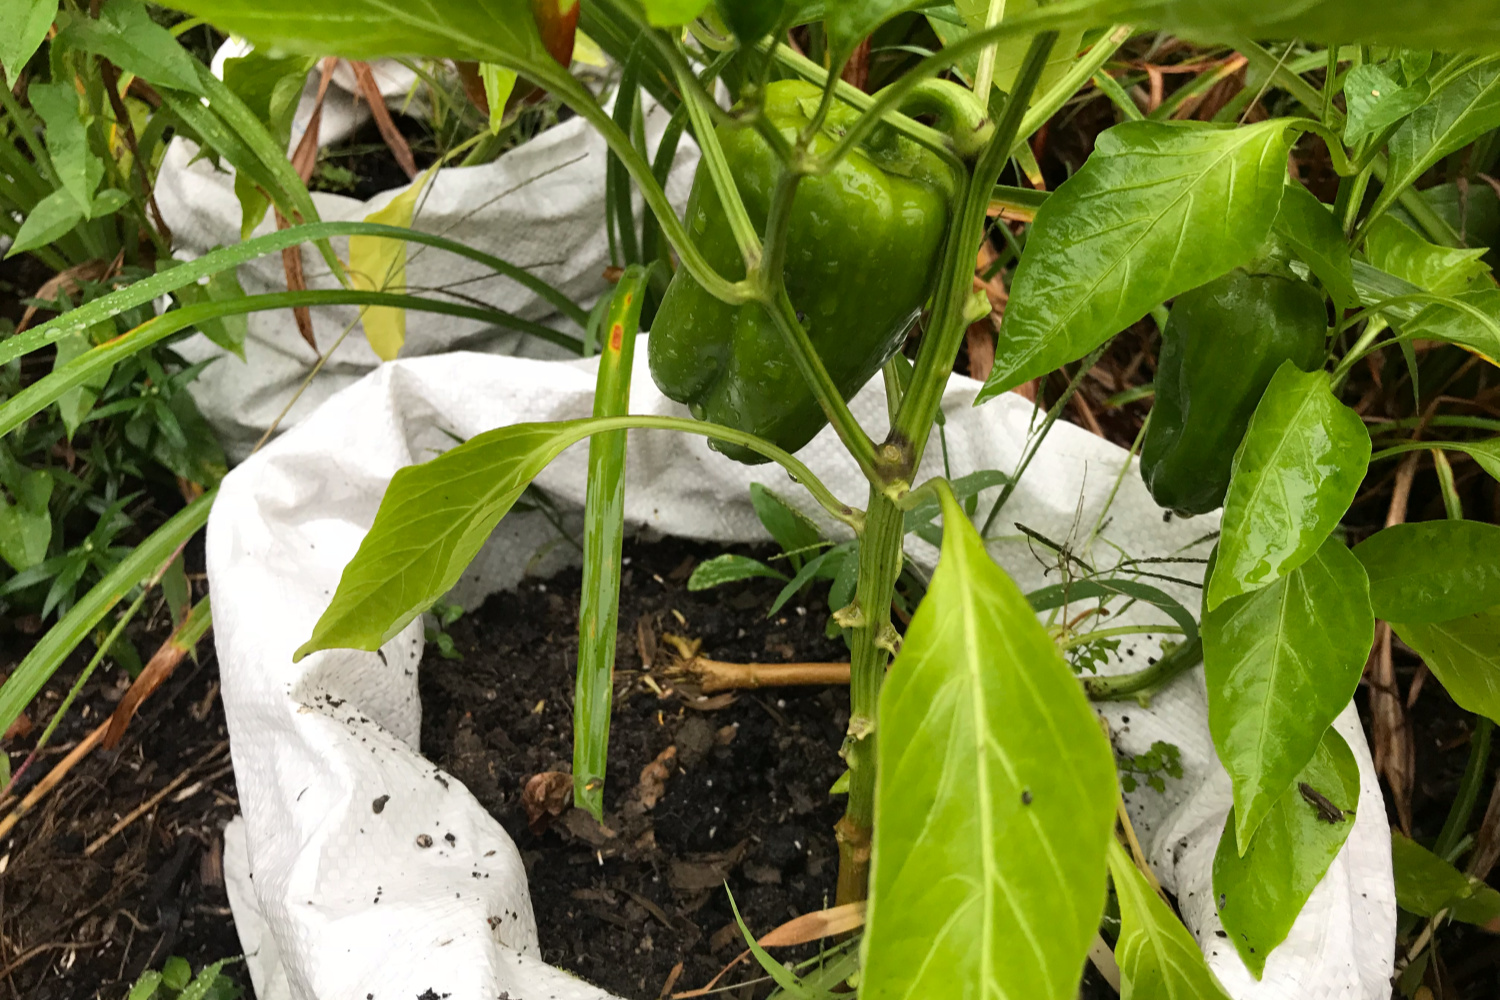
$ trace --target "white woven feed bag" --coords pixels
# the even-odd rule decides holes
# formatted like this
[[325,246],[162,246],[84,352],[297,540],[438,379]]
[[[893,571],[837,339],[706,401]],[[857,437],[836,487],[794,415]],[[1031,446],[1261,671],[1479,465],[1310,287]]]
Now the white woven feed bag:
[[[606,145],[595,130],[575,116],[485,165],[439,169],[421,198],[412,227],[459,242],[526,268],[577,302],[588,303],[607,287],[602,274],[609,262],[605,204]],[[289,309],[251,313],[243,363],[200,335],[177,347],[189,362],[217,358],[189,388],[196,402],[217,433],[232,463],[244,458],[298,393],[319,355],[302,337]],[[174,239],[174,254],[186,260],[239,241],[241,210],[233,191],[234,173],[218,168],[181,137],[169,144],[154,192]],[[553,306],[526,288],[476,262],[433,248],[410,244],[406,269],[408,290],[443,299],[442,288],[532,321],[560,323]],[[408,309],[402,358],[461,350],[549,358],[570,356],[554,344],[474,320]],[[279,425],[290,427],[340,389],[352,384],[380,363],[358,327],[341,344]],[[339,81],[354,86],[346,67],[336,71],[325,104],[319,142],[325,147],[347,136],[370,113]],[[406,185],[363,200],[323,192],[311,195],[323,221],[361,221],[406,190]],[[286,291],[282,258],[278,252],[240,266],[238,276],[250,295]],[[314,308],[311,315],[317,349],[326,351],[360,314],[357,306]],[[665,190],[675,207],[684,206],[697,160],[697,148],[684,136]],[[402,108],[411,90],[412,71],[384,60],[371,68],[391,107]],[[331,289],[339,286],[315,247],[302,246],[302,262],[309,289]],[[293,149],[306,126],[321,74],[316,69],[309,76],[292,134]],[[653,150],[670,116],[648,96],[644,101],[647,139]],[[339,257],[347,262],[347,238],[331,240]],[[274,217],[269,213],[254,235],[275,231]],[[216,60],[243,50],[226,48]]]
[[[450,447],[453,440],[514,422],[577,418],[590,413],[597,361],[549,362],[468,353],[399,361],[372,372],[228,475],[210,520],[207,549],[223,687],[245,828],[227,841],[226,868],[256,987],[265,1000],[422,995],[584,998],[602,995],[540,965],[523,871],[509,837],[462,786],[418,753],[420,622],[412,625],[377,654],[333,650],[290,662],[326,606],[396,470]],[[1257,984],[1221,938],[1211,907],[1205,910],[1213,852],[1230,803],[1227,778],[1212,752],[1201,671],[1192,671],[1143,708],[1132,702],[1100,705],[1123,751],[1139,754],[1161,739],[1179,746],[1184,774],[1161,795],[1144,788],[1128,797],[1132,816],[1161,878],[1182,896],[1183,912],[1236,1000],[1384,1000],[1392,964],[1396,916],[1387,831],[1369,752],[1351,711],[1339,723],[1361,766],[1364,799],[1348,841]],[[1056,425],[1002,514],[1008,531],[991,549],[1026,591],[1058,581],[1055,555],[1008,526],[1017,521],[1105,568],[1128,556],[1203,556],[1217,518],[1164,518],[1117,447],[1070,424]],[[743,467],[710,451],[702,438],[657,431],[630,431],[626,514],[631,523],[665,533],[727,542],[765,539],[747,496],[754,481],[811,506],[776,466]],[[978,383],[954,376],[944,405],[952,473],[1016,467],[1038,416],[1030,404],[1012,393],[974,409]],[[555,534],[539,514],[511,513],[460,585],[463,605],[515,584]],[[867,487],[827,429],[799,455],[841,498],[863,506]],[[585,493],[586,446],[567,450],[537,481],[563,507],[580,507]],[[679,414],[639,365],[633,385],[633,412]],[[1160,650],[1155,637],[1142,637],[1099,668],[1110,673],[1137,669]],[[878,379],[851,404],[866,427],[882,428],[887,410]],[[1194,608],[1197,589],[1152,579]],[[1110,624],[1161,620],[1156,611],[1135,609]],[[924,461],[924,475],[942,471],[936,437]],[[930,570],[937,550],[916,542],[916,559]]]

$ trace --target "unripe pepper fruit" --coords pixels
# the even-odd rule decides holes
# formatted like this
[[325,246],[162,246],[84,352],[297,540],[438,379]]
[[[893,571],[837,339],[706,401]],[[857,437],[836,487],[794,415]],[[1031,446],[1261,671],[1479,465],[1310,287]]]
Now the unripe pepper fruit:
[[1202,514],[1221,506],[1227,493],[1233,459],[1255,409],[1276,370],[1288,359],[1302,371],[1314,371],[1324,362],[1328,320],[1322,295],[1311,284],[1286,275],[1238,269],[1177,297],[1161,337],[1153,408],[1141,455],[1141,475],[1156,502],[1182,514]]
[[[928,297],[939,265],[956,179],[944,159],[883,125],[830,172],[801,179],[789,217],[784,274],[788,295],[839,392],[848,400],[894,355]],[[688,405],[695,417],[756,434],[789,451],[799,450],[828,422],[799,371],[782,335],[760,303],[727,304],[710,295],[682,268],[673,277],[652,325],[647,351],[652,376],[665,396]],[[726,124],[715,130],[747,212],[760,232],[783,164],[753,127]],[[731,281],[744,277],[745,267],[709,172],[700,165],[689,199],[684,222],[708,263]],[[819,103],[823,91],[804,81],[783,80],[765,86],[761,113],[793,144]],[[829,152],[860,113],[835,100],[809,150],[816,155]],[[752,464],[766,459],[741,447],[715,442],[714,447],[736,460]]]

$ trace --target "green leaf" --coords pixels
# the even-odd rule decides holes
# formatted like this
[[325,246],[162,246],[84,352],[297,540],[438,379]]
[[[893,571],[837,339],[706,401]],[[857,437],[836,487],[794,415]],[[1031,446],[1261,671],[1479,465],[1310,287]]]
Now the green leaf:
[[[1262,973],[1269,952],[1285,938],[1300,911],[1338,853],[1354,825],[1353,812],[1359,804],[1359,769],[1351,750],[1336,730],[1328,729],[1314,757],[1297,777],[1297,785],[1282,795],[1258,829],[1243,857],[1234,849],[1234,815],[1229,816],[1213,864],[1213,888],[1222,924],[1245,964],[1258,979]],[[1320,810],[1304,796],[1303,788],[1321,796],[1346,815],[1332,822],[1320,817]]]
[[1102,598],[1105,602],[1119,598],[1145,602],[1160,608],[1182,629],[1184,641],[1191,641],[1199,635],[1198,622],[1192,613],[1173,597],[1157,588],[1130,579],[1102,579],[1098,580],[1078,580],[1042,588],[1027,595],[1028,601],[1034,611],[1040,613],[1072,603]]
[[17,482],[12,485],[13,503],[0,492],[0,557],[19,573],[37,565],[45,559],[52,535],[52,526],[48,505],[54,483],[51,473],[43,470],[21,472]]
[[152,1000],[156,995],[162,982],[162,974],[155,970],[148,970],[142,974],[133,986],[127,996],[126,1000]]
[[112,0],[102,10],[97,20],[80,17],[72,20],[60,36],[69,46],[103,56],[122,70],[140,77],[153,84],[203,96],[204,92],[192,57],[166,29],[152,21],[144,5],[136,0]]
[[1481,288],[1446,297],[1444,301],[1431,303],[1419,309],[1414,316],[1403,321],[1397,314],[1390,316],[1406,338],[1438,340],[1466,347],[1493,361],[1500,358],[1500,289]]
[[[1490,58],[1476,65],[1444,84],[1395,131],[1388,143],[1389,162],[1384,188],[1371,209],[1371,216],[1379,215],[1434,164],[1500,124],[1500,62]],[[1450,19],[1456,11],[1449,7],[1439,16]],[[1473,41],[1453,47],[1473,48]]]
[[103,176],[103,165],[89,148],[79,97],[71,82],[59,83],[33,83],[28,90],[28,96],[33,108],[46,125],[44,136],[48,154],[59,182],[76,203],[85,218],[92,212],[93,194]]
[[[289,143],[291,127],[307,76],[316,60],[302,55],[275,55],[256,49],[241,57],[226,59],[223,68],[223,83],[264,126],[273,141],[283,148]],[[235,170],[234,190],[241,207],[241,240],[247,239],[263,219],[271,204],[266,193],[248,172]]]
[[[69,442],[92,410],[99,393],[108,383],[113,368],[105,367],[90,375],[85,381],[61,395],[57,403]],[[88,352],[94,346],[89,333],[79,331],[56,340],[56,354],[53,361],[53,372],[58,371],[70,362]],[[114,331],[114,324],[100,324],[111,336]]]
[[1464,443],[1457,447],[1472,458],[1493,478],[1500,482],[1500,438],[1493,438],[1484,441]]
[[1222,38],[1227,30],[1257,38],[1296,39],[1321,42],[1376,44],[1403,47],[1455,50],[1495,49],[1500,46],[1500,29],[1488,4],[1464,4],[1449,0],[1412,0],[1375,7],[1361,0],[1274,0],[1262,3],[1246,3],[1242,0],[1168,0],[1164,2],[1145,2],[1146,18],[1192,38]]
[[1352,550],[1369,575],[1371,601],[1377,618],[1408,623],[1436,623],[1455,619],[1500,605],[1500,526],[1474,521],[1447,520],[1398,524],[1377,532]]
[[191,967],[187,960],[179,956],[171,956],[165,963],[162,970],[162,982],[171,990],[180,991],[186,988],[192,979]]
[[1339,539],[1330,537],[1313,556],[1285,577],[1250,594],[1232,598],[1205,614],[1202,626],[1210,731],[1219,757],[1231,777],[1234,789],[1234,833],[1240,853],[1245,851],[1257,829],[1316,752],[1326,730],[1352,699],[1373,641],[1374,622],[1364,568]]
[[1206,593],[1210,610],[1227,599],[1266,586],[1297,567],[1321,547],[1352,502],[1368,465],[1371,449],[1369,435],[1358,415],[1337,400],[1323,371],[1304,373],[1287,361],[1278,370],[1259,403],[1235,457],[1231,482],[1226,498],[1218,559]]
[[[573,781],[575,803],[603,822],[603,793],[612,702],[621,577],[621,557],[624,529],[625,482],[627,431],[619,430],[592,436],[589,446],[579,618],[579,641],[575,689]],[[610,299],[596,380],[593,415],[600,418],[628,414],[634,351],[647,284],[647,271],[638,264],[625,268]]]
[[440,4],[394,4],[379,0],[340,0],[335,17],[321,6],[300,0],[172,0],[171,6],[197,14],[264,47],[319,57],[333,54],[356,60],[398,55],[496,62],[517,68],[517,63],[541,67],[552,63],[537,27],[530,0],[453,0]]
[[789,504],[781,497],[760,483],[752,483],[750,487],[751,502],[761,523],[785,553],[789,553],[789,560],[794,570],[799,570],[804,562],[814,554],[824,541],[822,533],[814,522]]
[[24,66],[41,45],[58,11],[58,0],[9,0],[0,6],[0,69],[4,70],[10,84],[17,80]]
[[1391,623],[1391,627],[1404,642],[1419,654],[1456,703],[1466,710],[1500,721],[1500,608],[1493,609],[1440,623]]
[[503,128],[506,106],[515,88],[518,77],[514,71],[493,63],[484,62],[477,65],[486,98],[489,120],[488,124],[491,135],[498,135]]
[[1348,116],[1345,123],[1344,142],[1350,146],[1396,123],[1422,105],[1428,97],[1429,89],[1425,81],[1420,80],[1405,88],[1382,66],[1366,64],[1352,68],[1346,77],[1344,87]]
[[126,192],[113,188],[109,188],[97,193],[92,200],[90,212],[90,217],[95,219],[107,217],[131,202],[131,196]]
[[1397,901],[1401,909],[1430,919],[1446,909],[1455,920],[1483,925],[1500,918],[1500,893],[1483,882],[1472,879],[1429,850],[1397,831],[1391,830],[1391,844]]
[[1276,232],[1308,266],[1329,293],[1339,311],[1358,307],[1360,300],[1352,279],[1352,264],[1348,244],[1330,209],[1299,184],[1288,184],[1274,226]]
[[59,188],[41,200],[27,216],[5,256],[9,257],[53,242],[70,231],[84,219],[84,210],[68,190]]
[[1390,216],[1382,216],[1371,225],[1366,237],[1365,248],[1366,257],[1373,266],[1429,291],[1441,295],[1453,295],[1469,288],[1476,278],[1489,272],[1489,265],[1482,260],[1487,248],[1463,249],[1443,247],[1430,243],[1410,227]]
[[830,65],[839,70],[857,45],[880,25],[898,14],[922,5],[921,0],[826,0],[826,29],[828,41]]
[[746,579],[761,577],[787,581],[786,575],[756,559],[736,554],[724,554],[699,563],[694,569],[687,583],[688,591],[699,591]]
[[667,27],[681,25],[693,20],[709,5],[710,0],[640,0],[642,6],[645,10],[649,23],[656,26]]
[[945,494],[942,556],[879,697],[875,830],[861,995],[864,999],[1009,996],[1038,1000],[1074,1000],[1085,955],[1104,904],[1105,855],[1118,794],[1112,753],[1081,688],[1015,584],[991,559],[977,532],[952,497]]
[[1012,297],[1000,333],[995,367],[979,397],[981,401],[1079,358],[1165,300],[1204,283],[1253,258],[1270,231],[1285,190],[1286,160],[1294,134],[1284,121],[1274,120],[1241,128],[1223,128],[1191,123],[1127,122],[1102,133],[1085,165],[1055,191],[1039,209],[1012,285]]
[[1122,977],[1121,1000],[1231,1000],[1206,963],[1194,937],[1148,883],[1119,842],[1112,838],[1109,844],[1109,866],[1120,911],[1121,928],[1114,952]]
[[[1031,97],[1031,104],[1036,103],[1067,73],[1074,63],[1082,41],[1082,33],[1079,29],[1060,33]],[[1016,76],[1034,36],[1028,33],[1003,38],[995,46],[993,87],[1007,93],[1013,88]],[[968,28],[928,17],[944,45],[948,45],[983,27],[992,0],[960,0],[955,6]],[[1033,12],[1045,5],[1037,0],[1006,0],[1003,6],[1004,18],[1012,19],[1021,14]],[[971,82],[977,72],[978,54],[959,60],[965,76]]]

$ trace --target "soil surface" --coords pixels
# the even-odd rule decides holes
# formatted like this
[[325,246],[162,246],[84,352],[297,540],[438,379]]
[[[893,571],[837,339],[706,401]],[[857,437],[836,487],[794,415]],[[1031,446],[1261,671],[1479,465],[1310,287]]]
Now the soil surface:
[[[113,750],[95,749],[0,840],[0,995],[10,1000],[117,1000],[142,972],[177,954],[195,968],[241,954],[228,905],[222,867],[222,828],[238,809],[211,641],[199,646],[199,664],[185,658],[170,679],[143,703],[120,745]],[[122,669],[100,669],[85,685],[48,746],[0,805],[3,818],[73,747],[110,716],[130,681]],[[32,727],[4,743],[17,769],[87,662],[76,653],[27,710],[22,728]],[[16,630],[14,621],[0,620],[0,676],[11,670],[34,638]],[[171,631],[165,610],[128,633],[147,657]],[[243,965],[227,966],[224,974],[249,988]]]
[[[462,660],[445,659],[431,642],[421,668],[424,752],[465,783],[515,838],[527,866],[544,958],[624,997],[652,998],[704,986],[745,947],[724,888],[726,883],[750,931],[759,935],[792,918],[833,904],[838,858],[832,831],[845,801],[827,790],[845,769],[838,751],[848,717],[846,688],[763,689],[705,696],[672,670],[681,657],[669,635],[701,643],[701,656],[731,662],[848,661],[842,640],[825,638],[826,586],[793,600],[772,619],[765,616],[781,584],[757,579],[695,593],[684,585],[696,561],[722,553],[723,547],[671,540],[626,544],[604,827],[571,805],[571,780],[557,777],[552,809],[532,822],[536,808],[550,803],[538,778],[527,811],[527,785],[537,775],[571,770],[579,572],[575,569],[494,597],[447,629]],[[750,959],[718,984],[745,984],[728,997],[765,997],[772,987]],[[817,947],[777,949],[782,961],[813,959]],[[768,558],[771,551],[736,546],[730,550]]]

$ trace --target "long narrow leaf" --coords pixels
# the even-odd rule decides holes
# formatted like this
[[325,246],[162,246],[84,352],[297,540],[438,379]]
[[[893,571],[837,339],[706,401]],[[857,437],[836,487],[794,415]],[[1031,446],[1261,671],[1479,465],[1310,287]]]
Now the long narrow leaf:
[[104,617],[139,583],[148,578],[186,542],[206,521],[217,491],[211,490],[175,515],[138,546],[102,580],[85,595],[35,646],[0,689],[0,733],[6,730],[67,657]]
[[295,226],[215,250],[196,259],[137,282],[88,303],[14,337],[0,341],[0,365],[72,333],[81,332],[102,321],[212,275],[299,244],[339,236],[373,236],[404,240],[435,247],[475,261],[527,287],[582,327],[587,326],[588,314],[559,290],[519,266],[447,238],[400,227],[364,222],[322,222]]
[[[575,803],[602,821],[603,802],[617,629],[623,531],[627,431],[617,430],[596,435],[590,440],[584,535],[584,559],[579,622],[579,640],[574,717],[574,752],[573,775]],[[634,347],[646,286],[647,271],[637,263],[626,268],[611,299],[602,343],[593,412],[596,418],[624,415],[628,412]]]
[[0,405],[0,436],[4,435],[78,385],[85,384],[94,375],[166,337],[207,320],[258,311],[306,306],[348,305],[385,306],[420,310],[484,321],[524,332],[575,351],[580,350],[577,339],[502,311],[398,293],[338,289],[272,293],[223,301],[196,303],[159,316],[106,343],[84,353]]

